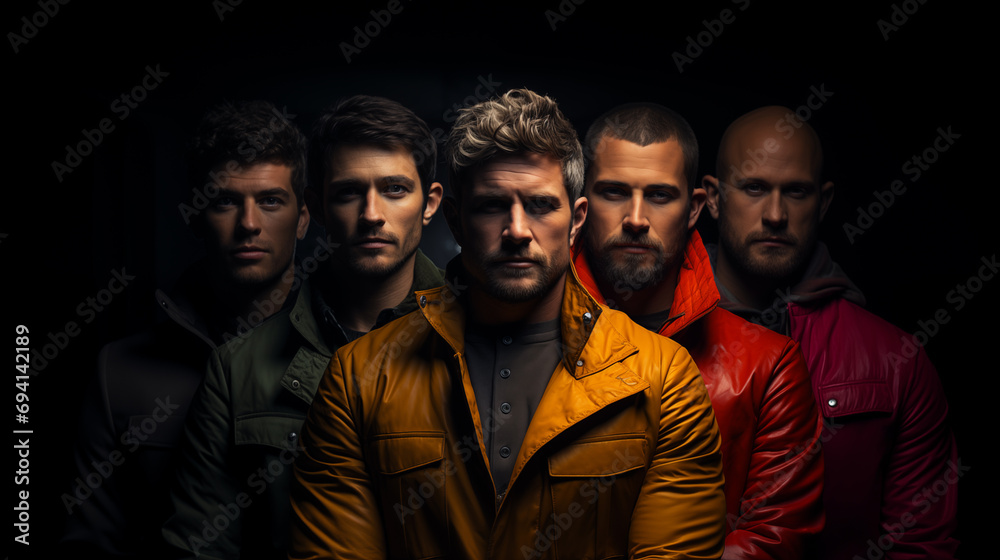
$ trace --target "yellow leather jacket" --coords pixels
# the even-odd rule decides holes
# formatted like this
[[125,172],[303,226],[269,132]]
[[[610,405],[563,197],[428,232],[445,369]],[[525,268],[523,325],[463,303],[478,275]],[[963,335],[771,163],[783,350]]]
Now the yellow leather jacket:
[[293,524],[291,558],[422,558],[490,559],[719,558],[723,550],[725,509],[719,433],[703,380],[689,354],[675,342],[634,324],[627,316],[595,302],[572,272],[567,275],[561,313],[563,359],[554,371],[524,438],[507,491],[497,496],[482,443],[482,425],[463,352],[464,310],[456,284],[416,293],[420,309],[341,348],[332,359],[307,417],[292,490]]

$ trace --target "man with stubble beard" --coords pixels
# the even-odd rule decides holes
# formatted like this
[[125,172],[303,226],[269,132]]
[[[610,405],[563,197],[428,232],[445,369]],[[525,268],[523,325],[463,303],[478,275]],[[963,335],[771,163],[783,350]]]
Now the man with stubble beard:
[[377,97],[355,96],[340,102],[320,116],[310,142],[310,186],[307,194],[313,215],[324,217],[328,240],[318,270],[302,269],[308,279],[294,278],[298,290],[294,304],[255,328],[240,344],[231,344],[211,354],[204,384],[192,407],[173,496],[174,514],[164,527],[164,535],[178,557],[221,558],[286,558],[289,544],[289,487],[302,424],[322,374],[336,349],[416,308],[415,290],[426,290],[443,284],[442,272],[418,250],[422,229],[434,216],[444,191],[440,183],[433,182],[437,147],[425,122],[397,102]]

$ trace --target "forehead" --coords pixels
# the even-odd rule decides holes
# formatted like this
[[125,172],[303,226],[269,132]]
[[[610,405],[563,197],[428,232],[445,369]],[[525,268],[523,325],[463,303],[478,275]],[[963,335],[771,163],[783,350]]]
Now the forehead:
[[684,170],[684,156],[682,148],[675,138],[643,146],[624,140],[605,137],[597,144],[592,161],[592,181],[621,181],[637,186],[656,184],[667,184],[687,188],[687,182]]
[[368,175],[374,173],[398,175],[407,175],[416,180],[418,175],[415,160],[410,150],[402,146],[348,145],[343,144],[330,147],[327,156],[327,170],[332,180],[339,178],[360,174]]
[[292,169],[288,166],[283,164],[269,163],[260,163],[238,168],[226,169],[220,174],[223,184],[229,188],[243,187],[261,189],[270,189],[279,188],[292,191],[291,183]]
[[731,176],[737,172],[746,177],[758,177],[774,183],[793,182],[817,182],[822,162],[822,155],[818,144],[812,136],[803,130],[796,130],[790,137],[785,138],[786,134],[772,128],[752,127],[737,132],[725,146],[724,155],[727,165],[726,174]]
[[536,195],[557,196],[568,199],[563,179],[561,161],[549,155],[530,153],[528,154],[506,155],[496,156],[479,165],[472,173],[469,189],[470,196],[493,196],[502,195],[515,196]]

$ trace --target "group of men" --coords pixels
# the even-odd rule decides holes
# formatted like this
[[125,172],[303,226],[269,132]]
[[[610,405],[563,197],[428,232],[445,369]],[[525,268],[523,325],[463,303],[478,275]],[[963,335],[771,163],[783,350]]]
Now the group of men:
[[[205,117],[194,144],[193,173],[213,201],[194,221],[207,255],[183,277],[174,295],[156,294],[172,321],[103,349],[76,460],[82,480],[114,454],[116,468],[89,494],[77,488],[63,496],[69,514],[65,542],[114,556],[194,558],[856,558],[950,558],[956,552],[954,488],[932,501],[920,499],[957,458],[940,381],[923,351],[906,361],[884,360],[901,346],[901,331],[863,309],[864,299],[816,237],[834,191],[822,178],[822,148],[808,123],[786,136],[776,128],[788,110],[767,106],[736,119],[722,137],[714,175],[698,179],[698,143],[688,123],[672,110],[649,102],[617,106],[593,122],[582,141],[553,99],[521,88],[461,110],[444,147],[451,196],[435,178],[436,142],[424,121],[394,100],[353,96],[324,111],[308,140],[271,105],[261,102],[219,106]],[[422,232],[441,207],[461,252],[441,270],[418,249]],[[310,258],[294,257],[312,217],[322,217],[326,235]],[[695,225],[705,205],[719,226],[719,246],[705,246]],[[174,403],[166,417],[155,406]]]

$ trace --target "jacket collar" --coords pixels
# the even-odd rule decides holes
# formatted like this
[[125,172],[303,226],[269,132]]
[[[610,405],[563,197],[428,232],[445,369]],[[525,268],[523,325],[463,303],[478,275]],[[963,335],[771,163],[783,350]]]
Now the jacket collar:
[[[719,303],[720,295],[716,285],[708,253],[698,231],[693,229],[685,246],[683,260],[680,269],[668,320],[658,333],[665,336],[673,336],[713,310]],[[606,300],[599,291],[596,280],[587,260],[581,244],[574,245],[574,261],[581,283],[602,305]]]
[[[607,329],[599,349],[588,348],[587,343],[606,307],[587,292],[572,263],[567,273],[561,307],[560,323],[563,365],[575,378],[580,379],[600,371],[634,353],[638,350],[617,330]],[[417,302],[429,323],[452,348],[457,355],[464,354],[465,292],[468,288],[459,255],[447,265],[445,285],[438,288],[416,292]]]
[[208,315],[207,304],[201,301],[208,289],[206,281],[205,264],[203,260],[197,262],[190,266],[182,273],[170,295],[158,288],[155,292],[155,298],[158,305],[172,321],[204,341],[214,349],[218,344],[213,338],[208,323]]

